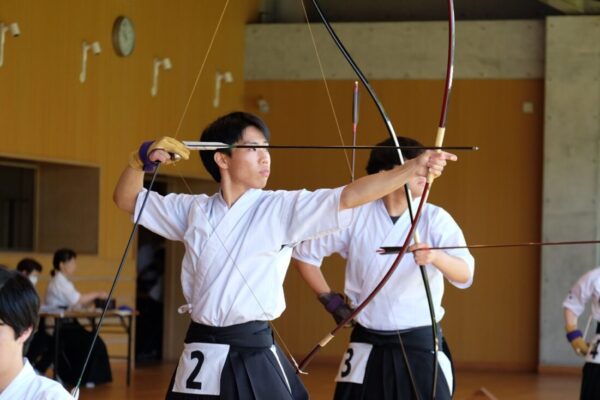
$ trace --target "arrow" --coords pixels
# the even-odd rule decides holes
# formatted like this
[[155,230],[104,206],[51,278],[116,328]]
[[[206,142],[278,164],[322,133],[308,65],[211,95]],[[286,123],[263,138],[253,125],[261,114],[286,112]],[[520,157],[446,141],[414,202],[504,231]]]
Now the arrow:
[[262,145],[246,144],[236,145],[219,142],[182,141],[182,142],[189,150],[206,151],[214,151],[222,149],[247,148],[252,148],[257,149],[261,148],[268,149],[312,149],[335,150],[355,149],[358,150],[387,149],[412,149],[435,150],[470,151],[479,151],[479,146],[378,146],[356,145],[335,145],[331,146],[323,145]]

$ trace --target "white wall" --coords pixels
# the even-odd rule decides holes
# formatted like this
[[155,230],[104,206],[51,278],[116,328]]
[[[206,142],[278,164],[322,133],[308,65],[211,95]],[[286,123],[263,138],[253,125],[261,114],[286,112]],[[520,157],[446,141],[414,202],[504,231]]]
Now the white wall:
[[[352,56],[369,79],[442,79],[445,75],[447,48],[447,22],[404,22],[400,23],[351,23],[333,24],[334,28]],[[519,20],[515,21],[461,21],[456,24],[456,48],[455,79],[499,79],[542,78],[544,73],[544,21]],[[245,79],[250,80],[313,80],[322,78],[307,24],[256,24],[246,27],[245,54]],[[310,24],[327,79],[354,79],[355,75],[321,24]]]
[[[598,165],[600,130],[599,118],[600,104],[600,22],[600,16],[577,16],[573,17],[554,17],[547,20],[546,61],[545,128],[543,210],[543,239],[555,241],[564,240],[598,240],[598,192],[600,187]],[[561,304],[572,284],[585,272],[598,264],[598,246],[588,245],[547,248],[542,249],[542,272],[540,330],[540,363],[546,365],[579,365],[583,362],[574,354],[569,346],[565,346],[564,327]],[[580,327],[585,324],[587,313],[580,321]]]

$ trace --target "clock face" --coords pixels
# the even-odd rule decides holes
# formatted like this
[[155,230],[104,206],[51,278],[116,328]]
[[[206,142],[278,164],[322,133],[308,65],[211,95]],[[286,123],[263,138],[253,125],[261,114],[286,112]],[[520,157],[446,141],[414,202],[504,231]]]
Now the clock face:
[[119,16],[114,22],[112,35],[113,45],[118,55],[123,56],[129,56],[133,52],[135,45],[135,32],[133,24],[129,18],[124,16]]

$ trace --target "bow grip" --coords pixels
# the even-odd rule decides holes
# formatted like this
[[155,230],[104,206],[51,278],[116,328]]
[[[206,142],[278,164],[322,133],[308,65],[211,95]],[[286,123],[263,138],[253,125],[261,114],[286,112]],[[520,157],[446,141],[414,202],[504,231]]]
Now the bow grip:
[[[436,137],[435,143],[434,147],[442,147],[443,145],[444,138],[445,132],[445,127],[438,127]],[[427,182],[431,185],[433,182],[435,178],[433,174],[429,173],[427,177]],[[441,150],[435,150],[439,153],[441,153]]]

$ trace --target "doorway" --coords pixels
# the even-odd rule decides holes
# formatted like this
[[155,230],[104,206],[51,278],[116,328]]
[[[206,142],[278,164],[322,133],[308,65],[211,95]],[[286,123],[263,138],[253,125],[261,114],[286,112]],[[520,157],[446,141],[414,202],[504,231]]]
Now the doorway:
[[[136,285],[136,309],[139,313],[136,319],[135,357],[136,362],[153,361],[162,361],[164,293],[164,274],[166,262],[166,239],[139,225],[138,232],[136,268],[137,272]],[[156,180],[152,189],[162,195],[166,194],[167,188],[167,182]],[[145,182],[143,186],[148,187],[149,182]]]

